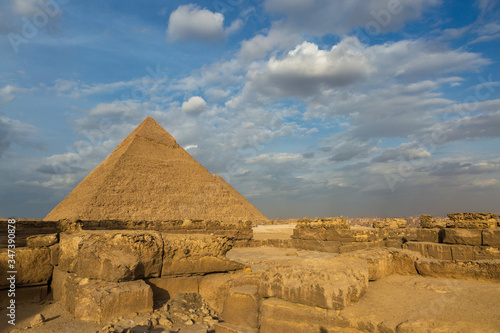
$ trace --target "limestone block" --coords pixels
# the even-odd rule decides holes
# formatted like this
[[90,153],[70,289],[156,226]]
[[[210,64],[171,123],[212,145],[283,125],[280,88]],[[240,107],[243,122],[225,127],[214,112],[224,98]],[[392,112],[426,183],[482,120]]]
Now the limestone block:
[[200,280],[201,280],[201,276],[192,276],[188,277],[169,277],[151,278],[144,281],[152,288],[154,299],[156,301],[158,300],[167,301],[171,298],[180,293],[198,293]]
[[351,242],[372,242],[380,240],[384,238],[380,236],[380,230],[376,229],[331,229],[326,232],[325,238],[330,241]]
[[500,248],[500,228],[496,228],[492,229],[486,229],[482,230],[482,245]]
[[246,266],[239,263],[228,260],[225,255],[233,245],[233,241],[223,237],[215,237],[207,235],[179,235],[162,233],[164,241],[164,251],[162,272],[162,276],[193,274],[204,274],[208,273],[233,271],[245,268]]
[[60,252],[59,249],[59,243],[57,243],[49,247],[51,256],[51,263],[53,266],[57,266],[59,263],[59,256]]
[[71,273],[64,271],[57,267],[54,267],[51,284],[51,288],[54,301],[58,301],[65,305],[66,301],[64,297],[66,296],[66,291],[64,290],[65,286],[65,283]]
[[332,309],[342,309],[346,306],[354,303],[365,293],[368,286],[368,267],[366,261],[359,259],[327,258],[310,258],[306,259],[285,260],[277,261],[262,274],[259,291],[262,297],[274,297],[295,303]]
[[61,303],[65,309],[74,314],[75,318],[88,321],[94,321],[100,323],[116,317],[132,315],[139,312],[152,312],[153,308],[153,293],[150,287],[142,280],[127,282],[110,282],[79,277],[76,273],[69,273],[59,269],[55,269],[52,285],[54,299]]
[[408,250],[420,252],[424,257],[431,258],[449,260],[453,259],[451,248],[451,246],[447,244],[440,244],[425,242],[408,242],[403,245],[403,249],[408,249]]
[[343,243],[336,241],[326,241],[314,240],[292,239],[291,242],[292,247],[298,249],[316,251],[335,253],[339,253],[339,248]]
[[308,229],[315,229],[319,228],[330,229],[350,229],[350,226],[344,218],[340,217],[326,217],[328,218],[314,219],[308,219],[306,218],[298,220],[297,223],[296,228],[301,229],[301,228]]
[[326,235],[326,229],[324,228],[298,228],[296,227],[293,231],[293,233],[291,237],[295,239],[314,240],[327,240]]
[[63,270],[70,272],[75,272],[77,264],[78,254],[80,245],[91,235],[87,232],[77,232],[73,233],[60,233],[59,254],[59,267]]
[[421,215],[420,220],[420,224],[421,228],[431,229],[436,228],[444,228],[447,226],[447,222],[450,222],[445,219],[435,219],[433,216],[429,215]]
[[366,260],[369,270],[369,281],[375,281],[392,274],[407,275],[419,275],[415,268],[415,263],[421,255],[412,251],[392,248],[381,248],[379,249],[369,249],[341,255],[339,258],[353,258]]
[[245,285],[230,288],[228,296],[225,301],[221,318],[224,322],[242,327],[257,329],[259,325],[259,315],[260,297],[258,294],[258,285]]
[[221,322],[214,324],[215,332],[216,333],[256,333],[259,331],[256,329],[248,328]]
[[27,237],[27,246],[32,248],[41,247],[48,247],[57,243],[58,241],[58,236],[59,235],[56,233],[51,234],[35,235]]
[[292,333],[317,332],[339,332],[350,331],[346,329],[348,322],[340,317],[335,310],[323,309],[285,301],[275,298],[270,298],[262,301],[261,308],[261,321],[260,332],[265,333],[288,332]]
[[470,245],[482,245],[482,230],[476,229],[466,229],[450,228],[446,228],[442,231],[444,231],[443,243],[453,244]]
[[80,280],[78,286],[77,301],[74,308],[74,314],[77,319],[102,323],[113,318],[130,315],[137,313],[153,311],[153,293],[150,287],[142,280],[126,282],[109,282],[85,279]]
[[417,241],[420,242],[426,242],[439,243],[440,237],[440,230],[442,229],[436,228],[418,228],[417,231]]
[[46,284],[50,278],[52,274],[53,267],[51,263],[50,249],[45,247],[39,248],[32,248],[22,247],[15,249],[15,268],[11,269],[9,265],[8,249],[0,249],[0,288],[8,286],[10,282],[6,279],[11,275],[6,272],[13,270],[17,271],[16,278],[16,286],[29,285],[35,285]]
[[450,219],[455,222],[460,221],[495,221],[495,223],[498,219],[498,217],[496,214],[488,213],[455,213],[453,214],[447,214]]
[[59,266],[64,269],[71,272],[76,272],[79,276],[108,281],[125,281],[148,277],[159,277],[161,271],[163,248],[163,241],[159,233],[154,231],[116,230],[100,231],[87,231],[65,235],[61,234]]
[[375,241],[373,242],[358,242],[348,243],[339,247],[339,253],[344,253],[373,248],[378,248],[385,247],[385,242],[383,241]]
[[231,286],[232,281],[237,277],[242,275],[239,273],[235,273],[233,274],[210,274],[202,277],[199,286],[199,293],[211,308],[215,310],[219,314],[223,312],[223,308],[225,301],[229,294]]
[[451,278],[472,280],[500,281],[500,262],[496,260],[458,261],[449,261],[425,258],[421,258],[416,263],[416,267],[420,275],[442,278]]

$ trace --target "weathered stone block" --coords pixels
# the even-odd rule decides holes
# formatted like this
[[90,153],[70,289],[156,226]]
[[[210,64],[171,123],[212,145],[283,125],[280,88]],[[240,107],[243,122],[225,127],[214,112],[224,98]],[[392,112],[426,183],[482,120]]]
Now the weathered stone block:
[[442,229],[434,228],[432,229],[428,228],[426,229],[422,228],[418,228],[417,231],[417,241],[422,242],[429,242],[438,243],[440,239],[440,230]]
[[482,231],[477,229],[463,229],[451,228],[447,228],[442,231],[444,232],[443,243],[453,244],[470,245],[482,245]]
[[84,242],[89,236],[89,233],[85,232],[78,232],[74,233],[60,233],[59,254],[59,267],[63,270],[70,272],[75,272],[77,263],[78,255],[80,244]]
[[305,218],[297,221],[296,229],[316,229],[320,228],[327,229],[350,229],[350,226],[344,218],[340,217],[326,217],[328,218],[313,219],[313,220]]
[[222,313],[225,301],[229,294],[232,283],[234,279],[242,275],[239,273],[233,273],[231,274],[210,274],[202,277],[199,286],[199,293],[207,303],[213,309],[218,313]]
[[408,242],[403,245],[403,249],[408,249],[408,250],[420,252],[424,257],[431,258],[449,260],[453,259],[452,255],[451,246],[447,244],[440,244],[425,242]]
[[64,285],[68,278],[71,273],[64,271],[57,267],[54,267],[51,284],[52,295],[54,300],[57,301],[61,302],[62,304],[66,304],[65,295],[66,297],[65,285]]
[[12,270],[17,271],[16,278],[16,286],[27,285],[35,285],[46,284],[50,278],[52,274],[53,267],[51,263],[50,249],[45,247],[39,248],[32,248],[22,247],[17,249],[16,247],[14,261],[15,259],[15,265],[14,270],[10,268],[8,260],[10,261],[8,249],[0,249],[0,288],[8,286],[9,282],[6,278],[10,276],[7,272]]
[[329,230],[326,236],[327,240],[346,242],[373,242],[378,241],[384,239],[380,235],[380,230],[374,229],[338,229],[336,230]]
[[500,228],[496,228],[492,229],[486,229],[482,230],[482,245],[500,248]]
[[445,219],[435,219],[433,216],[429,215],[421,215],[420,220],[420,224],[421,228],[431,229],[436,228],[445,228],[447,224],[447,220]]
[[198,293],[201,276],[191,276],[189,277],[169,277],[151,278],[144,281],[152,288],[154,299],[156,301],[158,300],[167,301],[171,298],[180,293]]
[[336,241],[328,241],[312,240],[292,239],[291,242],[292,247],[298,249],[316,251],[335,253],[339,253],[339,248],[343,243]]
[[204,274],[208,273],[233,271],[245,268],[246,266],[239,263],[228,260],[225,255],[233,245],[233,241],[223,237],[214,237],[207,235],[176,235],[163,233],[162,236],[164,240],[164,251],[162,272],[162,276],[180,275],[189,274]]
[[259,325],[259,315],[260,297],[258,294],[258,289],[257,285],[243,285],[245,286],[232,287],[229,292],[229,294],[224,303],[224,309],[222,313],[221,318],[224,322],[242,327],[257,329]]
[[462,221],[498,221],[498,217],[496,214],[488,213],[455,213],[453,214],[447,214],[450,219],[455,222]]
[[262,301],[260,309],[261,313],[261,321],[260,332],[265,333],[288,332],[292,333],[317,332],[339,332],[348,331],[348,322],[340,317],[335,310],[323,309],[289,302],[274,298],[270,298]]
[[314,240],[327,240],[326,235],[326,229],[324,228],[298,228],[296,227],[293,231],[293,233],[291,237],[295,239]]
[[53,234],[35,235],[27,237],[27,246],[31,248],[42,247],[48,247],[57,243],[58,241],[58,235],[59,234],[55,233]]
[[215,332],[218,333],[256,333],[259,331],[256,329],[248,328],[221,322],[214,324]]
[[125,281],[148,277],[159,277],[161,271],[163,248],[163,241],[159,233],[154,231],[116,230],[107,231],[85,231],[66,235],[62,234],[60,244],[60,256],[59,261],[61,268],[71,272],[76,272],[79,276],[108,281]]
[[473,280],[500,281],[500,262],[496,260],[460,261],[451,261],[422,258],[416,262],[416,267],[420,275],[442,278],[451,278]]
[[110,282],[79,277],[76,273],[68,273],[59,269],[55,269],[52,285],[54,299],[60,302],[70,312],[74,314],[77,319],[97,322],[101,323],[112,318],[131,315],[140,312],[152,312],[153,308],[153,293],[150,287],[142,280],[127,282]]
[[415,261],[422,256],[412,251],[392,248],[382,248],[380,249],[369,249],[341,255],[339,258],[354,258],[366,260],[369,270],[369,281],[375,281],[392,274],[407,275],[417,275],[418,273],[415,268]]
[[116,283],[92,280],[86,278],[79,281],[78,288],[78,295],[74,310],[74,314],[77,319],[97,322],[102,323],[113,318],[144,312],[153,312],[153,293],[150,287],[142,280]]
[[385,242],[383,241],[375,241],[373,242],[355,242],[346,244],[339,247],[339,253],[344,253],[373,248],[378,248],[385,247]]
[[346,306],[355,302],[365,293],[368,285],[368,267],[365,260],[333,258],[312,258],[310,259],[286,260],[278,261],[262,274],[259,290],[262,297],[275,297],[291,302],[331,309],[342,309]]
[[59,253],[60,255],[59,247],[59,243],[57,243],[49,247],[51,255],[51,263],[53,266],[57,266],[59,263]]

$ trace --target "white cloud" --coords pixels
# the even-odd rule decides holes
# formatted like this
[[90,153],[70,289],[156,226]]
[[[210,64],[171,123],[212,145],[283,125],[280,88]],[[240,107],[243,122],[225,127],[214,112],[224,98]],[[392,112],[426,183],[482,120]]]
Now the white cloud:
[[360,53],[348,47],[349,39],[334,46],[328,51],[319,49],[316,44],[305,42],[299,45],[282,59],[271,58],[263,71],[249,71],[248,76],[250,83],[248,88],[266,94],[283,97],[288,96],[307,96],[322,88],[333,88],[341,86],[347,86],[357,81],[365,80],[373,70],[368,63],[366,58]]
[[7,103],[12,101],[16,98],[16,94],[25,93],[30,91],[33,89],[22,88],[15,86],[11,85],[7,85],[0,89],[0,97],[3,101]]
[[296,45],[302,40],[301,36],[296,33],[291,33],[285,29],[280,28],[279,26],[275,26],[269,31],[267,35],[259,34],[248,40],[242,41],[241,45],[240,56],[246,60],[252,60],[265,57],[272,51],[276,49],[287,49]]
[[182,109],[186,114],[193,115],[198,115],[202,113],[206,108],[207,104],[203,98],[199,96],[193,96],[187,101],[182,104]]
[[[238,105],[245,101],[261,101],[257,98],[278,98],[294,96],[308,99],[315,104],[328,104],[330,114],[338,108],[339,102],[347,106],[365,99],[370,104],[373,97],[370,92],[384,86],[389,82],[400,82],[405,95],[434,90],[446,81],[455,82],[462,80],[456,77],[449,78],[440,76],[476,70],[491,62],[476,53],[438,48],[423,40],[409,40],[370,46],[361,44],[356,37],[346,37],[328,50],[322,50],[315,43],[305,42],[298,45],[291,51],[280,57],[273,57],[266,63],[254,63],[247,75],[247,81],[242,93],[229,102],[229,105]],[[394,98],[399,97],[388,90],[388,94]],[[341,100],[338,99],[337,93],[342,93]],[[424,81],[414,82],[422,78],[428,78]],[[428,79],[435,76],[436,82]],[[358,91],[369,91],[359,95]],[[434,95],[434,103],[438,101]],[[399,96],[401,101],[405,96]]]
[[242,19],[236,19],[228,28],[224,29],[224,15],[221,13],[213,12],[207,9],[202,9],[198,6],[193,4],[179,6],[170,16],[168,26],[166,31],[168,40],[172,42],[181,41],[191,41],[195,40],[209,42],[216,41],[236,32],[242,27],[243,23]]

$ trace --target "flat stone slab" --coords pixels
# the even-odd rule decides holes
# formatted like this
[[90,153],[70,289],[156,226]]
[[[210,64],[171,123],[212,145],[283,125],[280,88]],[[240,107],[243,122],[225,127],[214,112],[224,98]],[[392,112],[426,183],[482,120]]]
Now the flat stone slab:
[[352,258],[347,259],[335,258],[328,259],[312,258],[310,259],[303,259],[274,261],[261,276],[259,294],[263,297],[276,297],[290,302],[330,309],[341,309],[359,300],[366,291],[368,284],[368,267],[365,260]]

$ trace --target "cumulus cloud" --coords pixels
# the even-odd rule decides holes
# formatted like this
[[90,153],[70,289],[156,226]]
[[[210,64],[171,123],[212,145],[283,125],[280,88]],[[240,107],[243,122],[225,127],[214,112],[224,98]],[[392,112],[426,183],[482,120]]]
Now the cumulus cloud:
[[[373,97],[370,92],[380,92],[380,86],[386,86],[388,81],[398,83],[400,95],[386,91],[394,100],[398,99],[402,106],[409,95],[415,95],[434,90],[444,83],[460,82],[462,79],[455,76],[445,79],[445,75],[476,70],[490,63],[488,59],[483,58],[480,54],[435,47],[423,40],[407,40],[370,46],[362,44],[356,37],[346,37],[329,49],[323,50],[313,43],[303,42],[281,57],[272,57],[265,63],[259,62],[247,74],[247,81],[242,93],[229,103],[234,105],[246,101],[257,101],[256,97],[279,98],[294,96],[304,98],[316,106],[325,104],[328,114],[340,109],[359,109],[359,103],[365,103],[373,108]],[[434,94],[431,103],[447,103],[444,99],[439,100],[438,95]],[[308,111],[311,116],[317,111],[312,104],[312,109]],[[387,105],[386,95],[381,103]],[[434,77],[435,81],[427,79]],[[424,78],[427,80],[417,81]]]
[[347,46],[349,41],[334,46],[329,50],[320,50],[316,44],[304,42],[291,51],[282,59],[271,58],[263,71],[249,71],[248,76],[250,84],[249,89],[255,90],[261,93],[282,97],[289,96],[307,96],[322,88],[333,88],[350,85],[358,81],[366,79],[373,70],[363,55]]
[[211,11],[207,9],[202,9],[198,6],[193,4],[179,6],[170,16],[168,26],[166,31],[168,40],[172,42],[181,41],[199,41],[210,42],[217,41],[229,35],[238,31],[244,25],[241,19],[234,20],[229,27],[224,28],[224,14]]
[[207,104],[203,98],[199,96],[193,96],[187,101],[182,104],[182,110],[187,114],[191,115],[195,115],[195,116],[200,114],[206,109],[207,105]]
[[265,57],[272,51],[276,49],[288,49],[299,43],[302,39],[299,33],[291,33],[285,29],[279,27],[279,25],[275,25],[266,35],[262,34],[258,34],[250,39],[242,41],[241,45],[240,56],[246,60],[252,60]]

